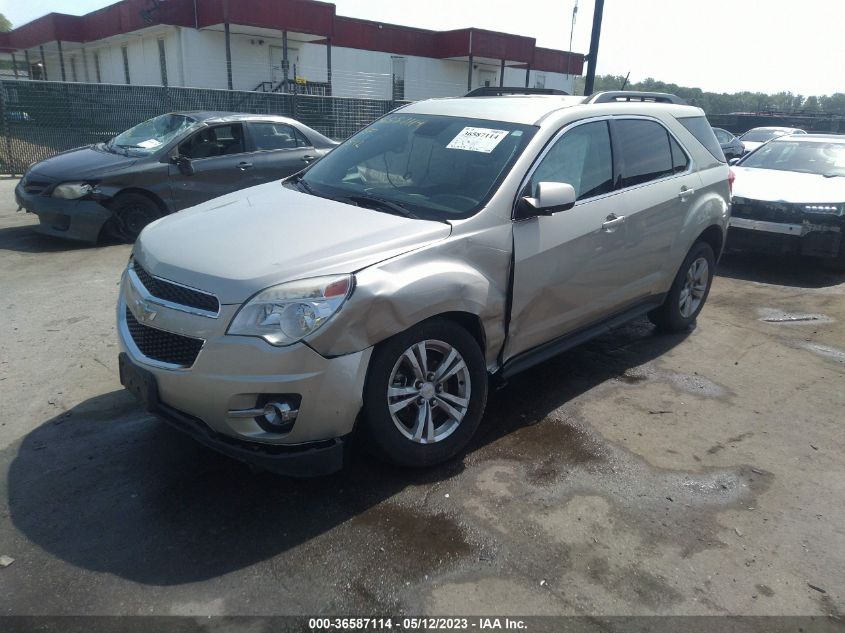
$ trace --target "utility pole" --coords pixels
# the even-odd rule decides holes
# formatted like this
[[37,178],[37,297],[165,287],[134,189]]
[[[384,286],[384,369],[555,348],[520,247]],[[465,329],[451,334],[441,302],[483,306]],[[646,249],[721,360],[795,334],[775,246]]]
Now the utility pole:
[[586,97],[593,93],[596,70],[598,52],[604,1],[605,0],[595,0],[592,30],[589,53],[587,59],[589,65],[585,81],[585,86],[584,93]]

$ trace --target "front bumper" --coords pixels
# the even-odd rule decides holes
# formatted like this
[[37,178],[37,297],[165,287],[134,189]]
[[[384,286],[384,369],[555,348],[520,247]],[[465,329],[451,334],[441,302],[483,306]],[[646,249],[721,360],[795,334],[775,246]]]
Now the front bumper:
[[[307,474],[319,474],[321,468],[338,469],[342,460],[339,439],[349,434],[361,409],[364,381],[372,349],[333,358],[325,358],[304,343],[276,348],[260,338],[226,335],[225,332],[239,305],[222,305],[218,319],[187,313],[142,297],[128,276],[124,274],[117,314],[120,349],[132,363],[153,375],[156,386],[156,404],[152,410],[205,444],[239,459],[272,463],[330,460],[321,466],[311,466]],[[192,365],[188,367],[169,367],[144,355],[135,343],[127,322],[126,309],[146,327],[204,340]],[[295,422],[286,432],[275,432],[257,418],[240,416],[236,413],[259,407],[270,398],[291,395],[302,397]],[[150,309],[156,313],[150,321]],[[286,472],[277,466],[271,470]]]
[[28,212],[36,214],[40,221],[37,231],[43,234],[69,239],[88,242],[96,242],[104,224],[113,215],[110,210],[93,200],[68,200],[42,195],[35,195],[27,193],[19,182],[15,190],[15,197],[17,204]]
[[794,252],[809,256],[830,257],[838,256],[842,247],[842,227],[832,224],[819,224],[806,221],[799,223],[776,222],[737,217],[732,217],[730,221],[727,242],[728,249],[743,249],[760,251],[775,254]]

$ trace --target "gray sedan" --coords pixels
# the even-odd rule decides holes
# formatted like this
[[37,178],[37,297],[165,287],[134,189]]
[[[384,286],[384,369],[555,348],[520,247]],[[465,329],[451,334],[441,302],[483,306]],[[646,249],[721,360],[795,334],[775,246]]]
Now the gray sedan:
[[237,190],[283,178],[297,172],[335,147],[338,143],[295,120],[279,116],[208,112],[180,112],[162,115],[141,123],[108,141],[67,151],[32,165],[14,191],[18,205],[40,217],[39,231],[54,236],[92,242],[104,237],[133,241],[146,225],[158,218]]

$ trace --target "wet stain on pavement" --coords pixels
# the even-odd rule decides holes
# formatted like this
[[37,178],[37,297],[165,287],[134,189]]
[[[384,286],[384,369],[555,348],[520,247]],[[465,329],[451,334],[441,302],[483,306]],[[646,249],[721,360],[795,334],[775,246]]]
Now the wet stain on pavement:
[[[754,434],[750,432],[746,432],[737,436],[729,438],[726,442],[726,444],[731,446],[736,444],[744,440],[753,436]],[[725,449],[726,445],[721,443],[717,443],[708,449],[707,453],[712,455],[717,453]]]

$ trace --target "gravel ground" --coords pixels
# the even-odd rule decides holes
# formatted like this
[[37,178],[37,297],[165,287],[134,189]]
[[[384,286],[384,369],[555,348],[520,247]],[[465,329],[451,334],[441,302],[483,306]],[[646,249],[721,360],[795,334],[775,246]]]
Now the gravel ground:
[[738,614],[841,615],[845,604],[845,415],[845,276],[822,272],[814,261],[734,255],[724,259],[697,328],[686,335],[659,336],[645,320],[631,324],[533,369],[493,393],[477,439],[464,458],[427,472],[402,472],[357,453],[342,474],[303,482],[258,473],[204,449],[143,412],[118,383],[114,312],[119,276],[130,250],[125,244],[90,248],[35,235],[33,216],[15,212],[10,178],[0,186],[0,614],[349,614],[360,613],[495,614]]

